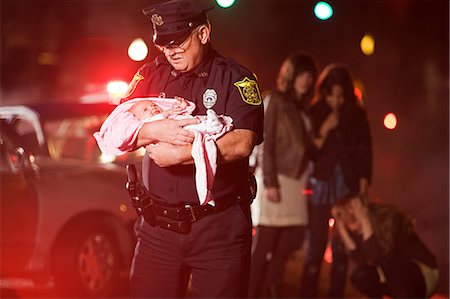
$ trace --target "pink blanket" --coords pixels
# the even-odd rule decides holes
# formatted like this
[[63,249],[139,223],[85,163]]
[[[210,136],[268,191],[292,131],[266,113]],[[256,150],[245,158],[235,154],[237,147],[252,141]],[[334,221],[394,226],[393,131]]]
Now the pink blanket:
[[[232,129],[232,121],[231,117],[221,115],[219,117],[213,110],[208,109],[206,115],[194,116],[200,120],[199,124],[185,126],[184,128],[193,132],[195,136],[191,152],[194,162],[196,170],[195,178],[196,182],[196,187],[199,198],[200,204],[214,204],[211,192],[217,168],[217,149],[215,141],[224,134]],[[98,146],[103,153],[115,155],[121,155],[132,150],[140,128],[147,122],[164,118],[164,114],[159,114],[147,119],[141,120],[128,111],[136,102],[146,100],[151,100],[165,112],[171,109],[181,100],[166,98],[138,98],[122,103],[115,108],[102,125],[99,132],[94,133],[94,137],[97,141]],[[187,105],[182,109],[167,117],[175,119],[194,118],[191,114],[195,108],[195,104],[186,100]]]

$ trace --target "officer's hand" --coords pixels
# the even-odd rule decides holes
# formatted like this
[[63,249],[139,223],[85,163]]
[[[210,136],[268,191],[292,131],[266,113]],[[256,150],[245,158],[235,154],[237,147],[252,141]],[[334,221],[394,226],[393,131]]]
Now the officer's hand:
[[191,154],[191,146],[179,146],[168,143],[163,142],[159,142],[159,143],[146,146],[147,153],[152,160],[160,167],[166,167],[183,164],[189,164],[192,159]]
[[174,145],[187,145],[192,143],[194,139],[194,133],[190,131],[183,129],[184,126],[189,125],[195,124],[199,123],[199,120],[195,118],[190,118],[188,119],[177,120],[171,119],[164,119],[144,124],[139,133],[140,134],[139,138],[150,140],[153,142],[163,142],[170,143]]
[[281,200],[281,195],[280,195],[278,187],[267,187],[266,189],[267,199],[275,203],[279,203]]

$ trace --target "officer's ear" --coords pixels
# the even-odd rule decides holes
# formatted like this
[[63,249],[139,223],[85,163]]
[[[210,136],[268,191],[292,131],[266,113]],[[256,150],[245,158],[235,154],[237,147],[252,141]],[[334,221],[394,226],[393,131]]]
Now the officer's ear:
[[199,26],[197,30],[199,39],[202,44],[204,45],[209,42],[210,38],[211,28],[209,21],[208,24],[204,24]]

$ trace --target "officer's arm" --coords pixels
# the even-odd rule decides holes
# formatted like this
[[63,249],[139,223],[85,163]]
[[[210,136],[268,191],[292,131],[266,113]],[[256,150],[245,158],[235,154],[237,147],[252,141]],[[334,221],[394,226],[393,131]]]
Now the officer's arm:
[[236,129],[231,131],[226,134],[216,142],[218,150],[218,164],[230,162],[243,158],[248,157],[251,153],[255,144],[256,136],[255,132],[245,129]]
[[176,120],[172,119],[166,119],[145,123],[139,131],[136,144],[135,149],[139,148],[139,147],[148,145],[152,143],[163,142],[170,143],[174,145],[183,145],[192,144],[194,137],[194,133],[187,130],[183,129],[184,126],[193,124],[197,124],[199,120],[195,118],[191,118],[187,119]]
[[[253,131],[245,129],[236,129],[229,132],[224,135],[216,141],[217,149],[218,149],[217,162],[218,164],[222,164],[235,161],[244,158],[248,157],[251,153],[253,149],[256,139],[256,135]],[[179,154],[175,161],[178,159],[178,164],[192,164],[194,163],[193,159],[191,155],[191,150],[192,146],[187,146],[179,147]]]
[[[216,163],[221,164],[234,161],[249,156],[252,151],[256,134],[253,131],[244,129],[236,129],[227,133],[217,140],[216,144],[218,149],[218,159]],[[178,146],[168,143],[160,142],[155,145],[146,146],[147,152],[152,160],[160,167],[167,167],[175,165],[184,165],[193,164],[194,161],[191,155],[192,145]]]
[[[228,132],[216,141],[217,149],[217,164],[221,164],[231,162],[250,156],[256,139],[256,135],[254,131],[243,129],[235,129],[235,130]],[[178,147],[178,154],[175,160],[180,164],[193,164],[194,160],[191,154],[192,144],[187,146]]]

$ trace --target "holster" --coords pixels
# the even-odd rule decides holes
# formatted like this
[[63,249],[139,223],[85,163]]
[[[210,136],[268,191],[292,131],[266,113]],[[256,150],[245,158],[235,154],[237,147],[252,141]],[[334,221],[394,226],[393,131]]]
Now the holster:
[[146,222],[151,225],[157,225],[163,228],[179,233],[185,234],[190,233],[192,223],[208,215],[221,212],[237,202],[248,207],[254,198],[256,193],[256,181],[253,175],[248,177],[248,184],[240,194],[233,196],[228,196],[219,200],[215,201],[216,206],[187,203],[170,204],[160,201],[152,197],[149,191],[138,182],[136,169],[134,165],[130,164],[126,166],[128,175],[128,180],[126,185],[132,204],[136,211],[138,216],[143,216]]

